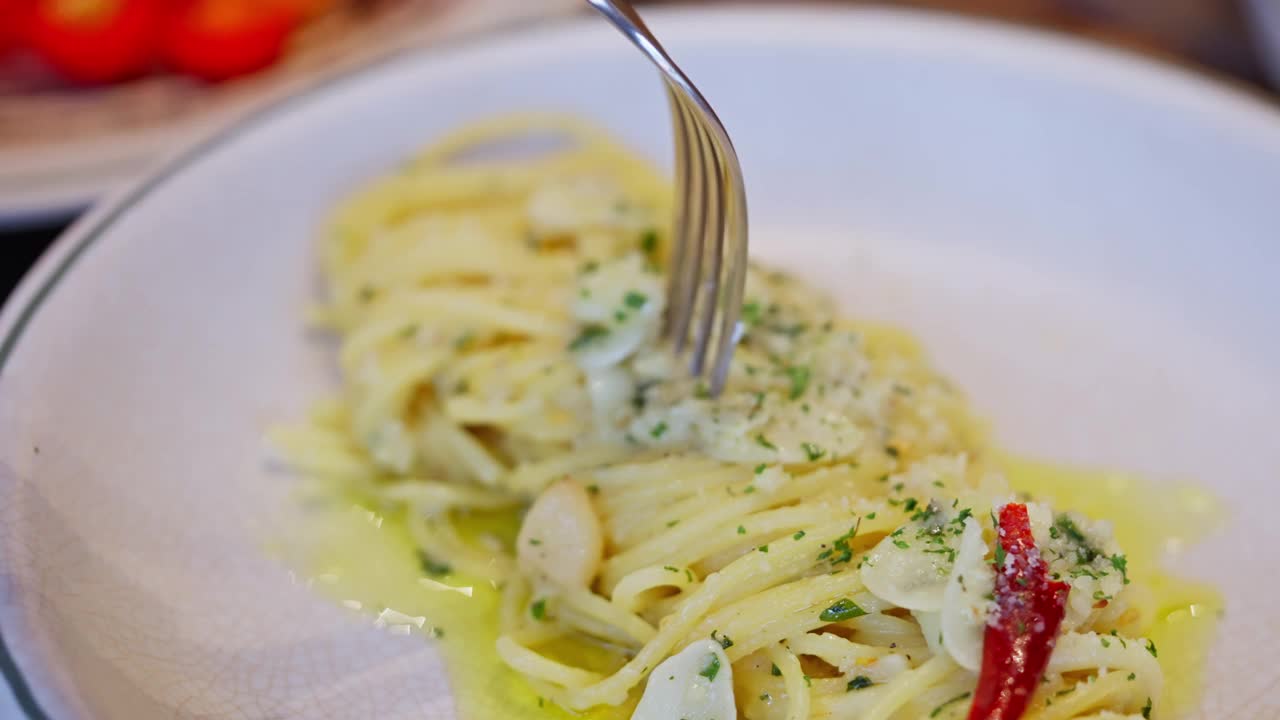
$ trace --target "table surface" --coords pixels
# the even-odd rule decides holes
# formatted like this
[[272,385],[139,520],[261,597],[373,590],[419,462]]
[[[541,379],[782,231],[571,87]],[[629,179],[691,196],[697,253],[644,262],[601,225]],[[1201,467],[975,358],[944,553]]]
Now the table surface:
[[[1258,58],[1248,38],[1238,5],[1220,0],[879,0],[877,4],[947,10],[1017,22],[1080,36],[1172,62],[1232,77],[1261,89],[1265,86]],[[38,227],[0,232],[0,301],[5,298],[35,260],[73,219],[67,218]],[[656,5],[664,0],[650,0]]]

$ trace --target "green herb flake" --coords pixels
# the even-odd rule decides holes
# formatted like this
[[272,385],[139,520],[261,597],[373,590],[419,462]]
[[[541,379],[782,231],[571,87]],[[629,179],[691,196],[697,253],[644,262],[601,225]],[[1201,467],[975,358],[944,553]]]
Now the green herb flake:
[[811,376],[811,372],[809,368],[804,366],[790,366],[786,368],[785,372],[790,382],[789,398],[792,400],[798,399],[805,391],[809,384]]
[[640,237],[640,248],[645,254],[651,257],[655,255],[658,247],[659,237],[656,229],[648,229],[643,232]]
[[868,613],[850,599],[844,598],[836,602],[822,612],[819,617],[823,622],[838,622],[862,616]]
[[1127,559],[1125,555],[1119,554],[1111,556],[1110,560],[1111,564],[1115,569],[1121,573],[1125,585],[1131,583],[1127,576]]
[[767,468],[767,464],[762,463],[755,466],[754,470],[754,474],[758,475],[763,473]]
[[1150,719],[1153,706],[1152,698],[1148,697],[1145,704],[1141,709],[1141,713],[1143,718],[1148,720]]
[[861,690],[871,686],[874,684],[870,677],[859,675],[853,678],[847,683],[846,692]]
[[783,675],[779,667],[775,664],[771,663],[771,675],[778,677]]
[[540,621],[544,620],[546,615],[546,602],[545,597],[534,602],[530,606],[530,613],[533,618]]
[[901,549],[909,549],[910,547],[909,543],[900,539],[897,539],[892,542],[895,546]]
[[447,575],[452,572],[451,566],[435,559],[423,551],[419,550],[417,554],[421,568],[429,575],[437,577]]
[[770,450],[777,451],[777,447],[772,443],[762,434],[757,434],[755,440],[758,445]]
[[1146,649],[1153,657],[1158,658],[1158,653],[1157,648],[1155,644],[1151,639],[1147,639],[1146,644]]
[[567,348],[571,351],[575,351],[580,350],[593,343],[609,335],[610,332],[608,328],[598,325],[587,325],[580,331],[579,335],[572,340]]
[[645,306],[648,301],[647,295],[634,291],[628,291],[624,296],[623,302],[628,308],[635,309],[639,309]]
[[537,538],[530,538],[529,543],[532,546],[538,546],[542,545],[542,541]]
[[877,513],[873,511],[873,512],[867,514],[866,517],[869,520],[874,520],[876,517]]
[[718,630],[713,630],[710,637],[721,645],[722,649],[727,649],[733,646],[734,642],[726,635],[718,635]]
[[745,535],[746,534],[746,530],[744,526],[740,524],[737,528],[737,534],[741,535]]
[[997,567],[1001,567],[1004,565],[1007,553],[1002,544],[997,540],[994,558],[993,565]]
[[803,529],[793,534],[793,539],[798,541],[805,537],[806,533]]
[[757,548],[758,551],[762,553],[766,553],[766,555],[769,551],[769,547],[766,543],[766,545],[762,545]]
[[660,421],[653,426],[649,433],[651,437],[656,439],[662,437],[668,429],[668,424],[664,421]]
[[698,674],[706,678],[710,681],[714,681],[718,674],[721,668],[721,663],[718,655],[712,654],[706,665]]
[[805,453],[807,458],[811,463],[820,459],[826,454],[826,450],[815,444],[807,442],[804,442],[800,444],[802,449]]

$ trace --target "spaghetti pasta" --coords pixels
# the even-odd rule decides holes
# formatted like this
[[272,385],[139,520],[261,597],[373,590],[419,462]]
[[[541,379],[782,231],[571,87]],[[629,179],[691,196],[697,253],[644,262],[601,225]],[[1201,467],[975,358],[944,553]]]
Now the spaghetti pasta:
[[[683,373],[657,341],[671,197],[656,171],[593,128],[556,116],[523,116],[478,124],[441,140],[396,174],[361,190],[339,208],[321,250],[328,296],[316,320],[341,337],[342,396],[321,406],[307,425],[277,432],[276,442],[301,470],[403,511],[420,552],[448,571],[491,580],[503,588],[498,656],[558,705],[574,710],[635,704],[648,687],[680,686],[665,707],[682,707],[692,689],[731,688],[738,717],[757,720],[970,718],[984,645],[1002,613],[993,577],[1011,571],[998,512],[1014,499],[983,429],[960,394],[931,368],[916,345],[900,332],[848,322],[821,293],[782,273],[751,267],[740,342],[725,393],[717,399]],[[1153,644],[1140,635],[1152,621],[1139,568],[1131,569],[1106,524],[1030,501],[1026,508],[1036,547],[1030,563],[1069,588],[1053,653],[1031,689],[1025,716],[1037,720],[1154,717],[1164,681]],[[463,532],[468,516],[527,508],[514,541]],[[724,649],[691,677],[653,679],[670,658],[709,639]],[[555,148],[515,159],[492,160],[495,148],[510,156],[532,137]]]

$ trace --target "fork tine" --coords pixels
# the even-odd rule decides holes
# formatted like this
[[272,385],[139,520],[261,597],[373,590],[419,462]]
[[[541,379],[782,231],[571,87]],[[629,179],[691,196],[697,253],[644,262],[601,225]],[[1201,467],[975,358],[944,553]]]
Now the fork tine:
[[687,342],[689,326],[696,308],[696,290],[702,274],[701,230],[705,222],[707,169],[702,159],[705,139],[698,129],[698,122],[694,112],[681,98],[679,104],[683,121],[682,125],[689,151],[689,184],[682,197],[677,198],[677,204],[683,203],[686,207],[686,220],[681,237],[676,240],[686,246],[681,252],[684,264],[671,268],[677,276],[675,288],[676,292],[669,300],[669,315],[673,320],[671,327],[671,337],[676,355],[682,353]]
[[707,178],[707,209],[704,214],[704,224],[698,246],[707,266],[699,281],[699,297],[695,307],[698,317],[695,332],[695,348],[690,366],[692,375],[698,376],[702,374],[716,319],[721,279],[725,222],[725,168],[719,143],[702,117],[698,128],[704,139],[702,160]]
[[696,148],[691,146],[687,113],[678,89],[669,80],[666,84],[674,134],[675,170],[674,208],[675,213],[667,265],[667,305],[662,330],[663,337],[669,340],[676,338],[680,318],[689,313],[679,300],[687,295],[684,289],[684,276],[682,269],[688,267],[692,234],[691,223],[693,219],[691,206],[688,200],[693,182],[692,153]]
[[729,152],[725,153],[728,166],[728,177],[731,184],[727,213],[728,218],[725,236],[728,246],[727,283],[724,291],[723,304],[716,347],[712,362],[710,391],[715,396],[722,391],[727,380],[733,350],[738,340],[740,325],[738,320],[744,297],[748,254],[748,218],[745,191],[742,182],[742,174],[735,154],[730,146]]

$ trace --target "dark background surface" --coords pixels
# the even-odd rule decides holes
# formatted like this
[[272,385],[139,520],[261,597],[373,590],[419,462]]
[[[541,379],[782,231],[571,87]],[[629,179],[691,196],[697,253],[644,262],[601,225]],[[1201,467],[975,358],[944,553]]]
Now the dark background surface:
[[[1261,92],[1269,92],[1241,5],[1231,0],[869,0],[874,4],[954,11],[1029,25],[1088,39],[1229,79]],[[66,218],[19,230],[0,229],[0,300],[5,299],[32,264],[74,218]],[[847,3],[868,4],[867,0],[840,0]],[[649,0],[645,4],[666,4],[661,0]]]

